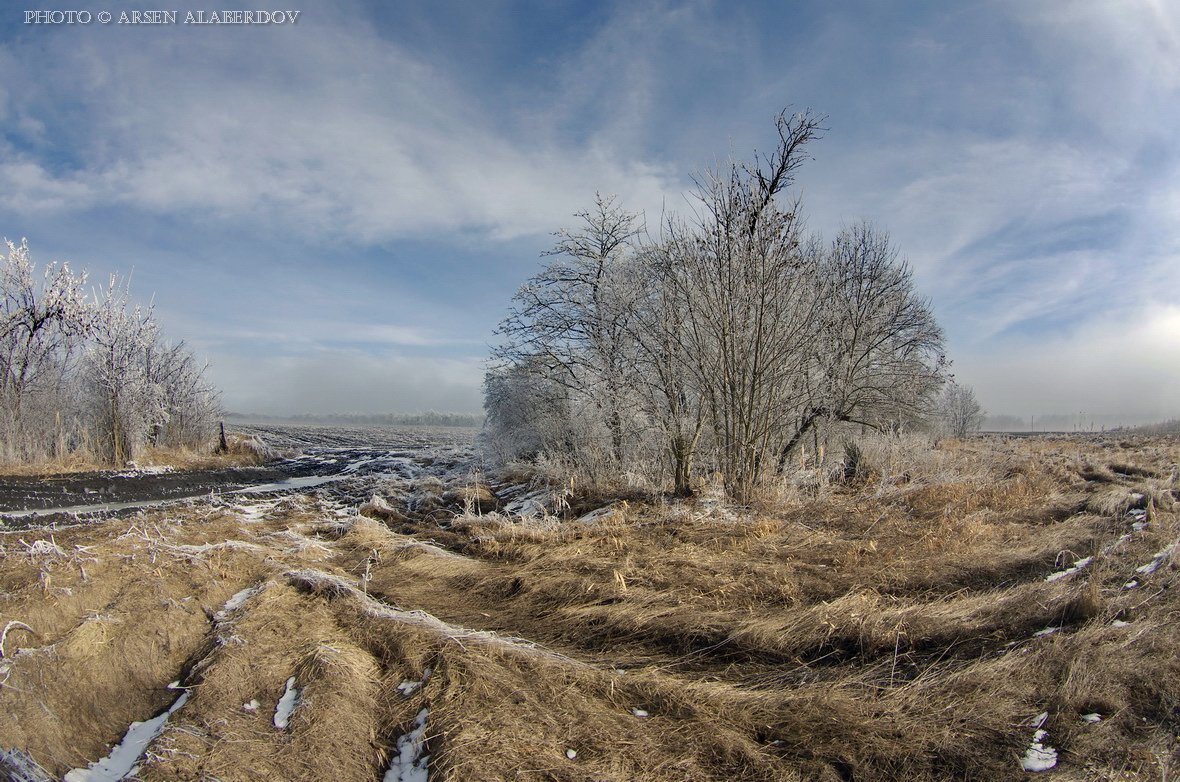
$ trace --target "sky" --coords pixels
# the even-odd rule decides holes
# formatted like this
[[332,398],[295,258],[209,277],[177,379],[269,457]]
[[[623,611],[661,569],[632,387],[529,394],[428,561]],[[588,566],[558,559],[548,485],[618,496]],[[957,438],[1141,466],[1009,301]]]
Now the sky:
[[[134,294],[153,301],[164,329],[207,358],[228,410],[272,414],[480,410],[484,359],[515,289],[540,268],[543,253],[600,191],[657,224],[662,212],[686,212],[694,173],[774,145],[773,119],[782,109],[811,110],[828,118],[795,182],[810,229],[831,237],[845,224],[867,218],[891,233],[945,330],[954,373],[990,412],[1021,416],[1081,412],[1147,420],[1180,416],[1180,7],[1171,0],[740,2],[409,2],[293,0],[285,5],[199,2],[146,8],[179,11],[176,25],[119,24],[119,11],[146,6],[85,2],[74,10],[114,12],[110,24],[25,24],[26,11],[63,8],[30,0],[0,2],[0,236],[27,239],[35,262],[67,261],[98,279],[130,273]],[[265,25],[185,25],[187,10],[299,10],[296,23]]]

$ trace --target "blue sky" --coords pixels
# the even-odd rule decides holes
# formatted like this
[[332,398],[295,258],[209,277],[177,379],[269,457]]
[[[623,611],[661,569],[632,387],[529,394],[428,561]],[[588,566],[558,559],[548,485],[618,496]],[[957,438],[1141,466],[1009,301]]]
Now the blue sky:
[[[4,3],[0,11],[0,235],[27,238],[37,261],[66,260],[100,278],[112,271],[133,272],[133,290],[154,300],[166,329],[207,356],[230,409],[274,413],[479,408],[483,357],[515,288],[536,269],[555,232],[602,190],[656,222],[662,209],[685,210],[691,175],[716,161],[771,145],[774,115],[786,105],[826,113],[828,130],[798,178],[810,227],[831,237],[843,222],[869,218],[890,231],[944,325],[956,373],[992,412],[1019,415],[1084,411],[1157,418],[1180,413],[1180,6],[1159,1],[678,3],[304,2],[296,25],[237,27],[24,24],[24,11],[56,5]],[[191,1],[179,10],[265,7]],[[131,7],[101,2],[79,7],[94,12]]]

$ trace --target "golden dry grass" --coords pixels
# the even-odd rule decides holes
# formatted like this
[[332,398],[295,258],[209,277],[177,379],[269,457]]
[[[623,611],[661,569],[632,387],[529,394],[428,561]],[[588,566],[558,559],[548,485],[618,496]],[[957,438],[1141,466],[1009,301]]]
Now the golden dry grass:
[[[1019,763],[1042,711],[1061,779],[1171,780],[1180,766],[1176,733],[1180,725],[1180,570],[1180,489],[1169,476],[1180,455],[1175,438],[1102,443],[1065,440],[969,441],[924,454],[865,449],[874,466],[862,483],[772,497],[744,516],[710,502],[630,502],[592,523],[470,514],[451,519],[400,510],[395,523],[344,513],[305,497],[268,503],[260,511],[206,504],[63,530],[0,534],[0,622],[21,621],[37,632],[12,631],[0,662],[0,748],[24,749],[55,775],[97,759],[133,721],[159,713],[177,697],[166,685],[178,679],[192,694],[140,763],[143,779],[378,779],[424,707],[431,780],[1006,780],[1026,777]],[[275,728],[272,715],[290,677],[301,695],[286,729]],[[233,611],[225,601],[252,588]],[[1086,557],[1084,567],[1046,581]]]
[[[172,447],[145,447],[138,455],[134,463],[140,467],[169,467],[179,470],[209,470],[263,464],[267,459],[266,454],[251,446],[251,438],[237,433],[227,435],[228,451],[217,453],[212,443],[207,448]],[[87,453],[77,452],[55,460],[32,463],[0,463],[0,476],[20,476],[47,477],[111,469],[111,465],[99,461]]]

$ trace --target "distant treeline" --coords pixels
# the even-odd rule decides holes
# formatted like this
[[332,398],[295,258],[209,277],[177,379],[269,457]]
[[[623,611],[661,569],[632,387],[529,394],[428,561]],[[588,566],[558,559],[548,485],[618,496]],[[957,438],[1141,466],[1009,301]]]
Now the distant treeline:
[[279,416],[232,412],[226,414],[226,419],[242,421],[277,422],[308,424],[391,426],[426,426],[481,427],[485,417],[481,414],[431,411],[415,413],[395,413],[373,414],[347,413],[316,414],[308,413],[296,415]]
[[1163,422],[1134,427],[1131,431],[1141,434],[1151,434],[1155,435],[1164,434],[1180,434],[1180,418],[1174,418]]
[[1026,418],[1011,415],[995,414],[986,416],[981,427],[984,431],[1003,432],[1095,432],[1134,428],[1146,430],[1155,427],[1175,425],[1175,420],[1160,424],[1140,416],[1122,414],[1082,413],[1039,414]]

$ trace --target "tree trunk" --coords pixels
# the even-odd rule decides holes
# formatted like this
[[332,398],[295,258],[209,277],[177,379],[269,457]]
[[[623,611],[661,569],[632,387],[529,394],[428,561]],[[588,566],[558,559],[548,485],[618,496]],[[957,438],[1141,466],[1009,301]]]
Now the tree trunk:
[[677,436],[672,439],[670,450],[673,463],[674,481],[674,495],[678,497],[689,497],[693,495],[693,491],[691,487],[691,476],[693,449],[692,445],[682,436]]

